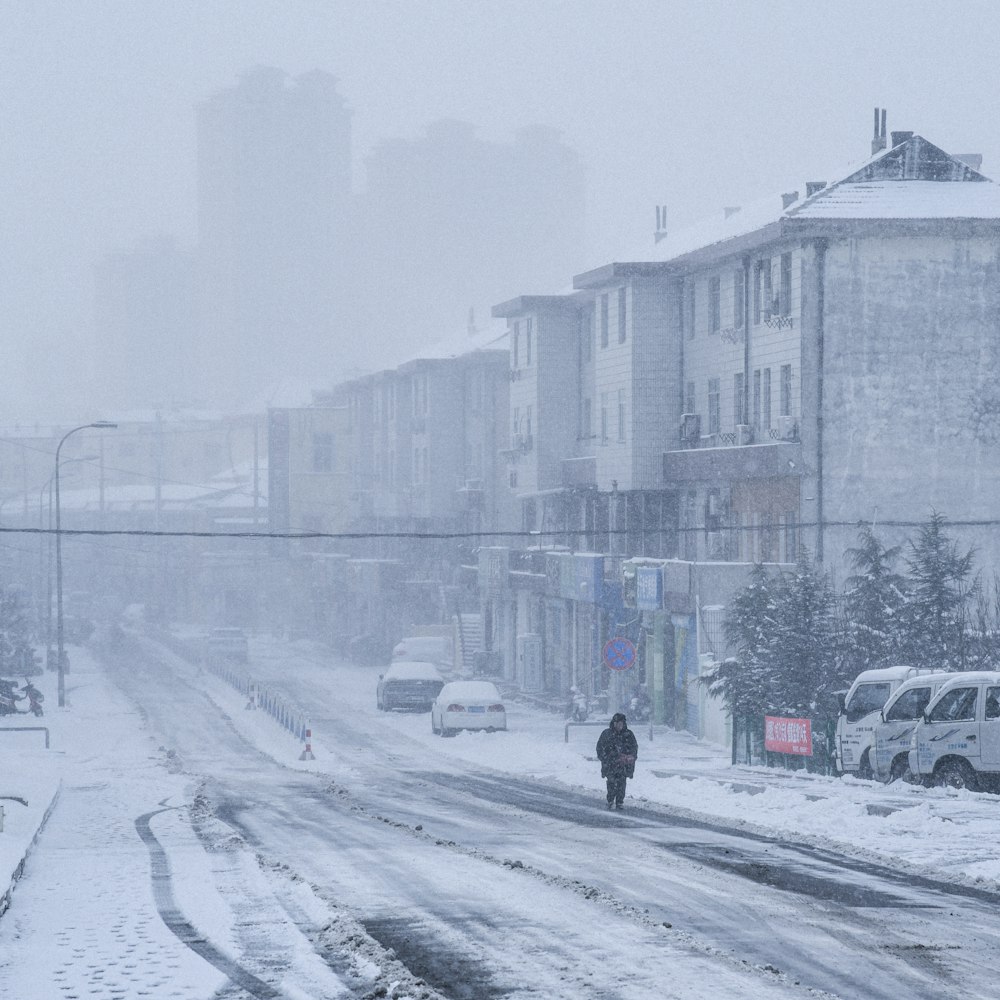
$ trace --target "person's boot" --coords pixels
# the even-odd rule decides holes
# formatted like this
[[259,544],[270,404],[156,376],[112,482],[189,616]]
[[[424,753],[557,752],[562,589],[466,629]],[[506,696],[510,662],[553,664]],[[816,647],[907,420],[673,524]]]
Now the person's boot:
[[609,811],[613,809],[614,805],[613,800],[609,799],[607,801],[607,808]]
[[619,801],[618,800],[615,804],[615,808],[618,810],[622,810],[623,808],[623,802]]

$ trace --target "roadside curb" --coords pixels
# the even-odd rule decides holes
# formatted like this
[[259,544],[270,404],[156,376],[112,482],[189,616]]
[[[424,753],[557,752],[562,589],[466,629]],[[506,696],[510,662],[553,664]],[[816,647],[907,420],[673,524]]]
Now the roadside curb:
[[26,846],[20,859],[12,872],[9,885],[5,891],[0,897],[0,917],[1,919],[11,906],[14,889],[23,875],[26,862],[38,840],[48,820],[58,801],[62,787],[62,780],[60,779],[50,802],[41,817],[36,830]]

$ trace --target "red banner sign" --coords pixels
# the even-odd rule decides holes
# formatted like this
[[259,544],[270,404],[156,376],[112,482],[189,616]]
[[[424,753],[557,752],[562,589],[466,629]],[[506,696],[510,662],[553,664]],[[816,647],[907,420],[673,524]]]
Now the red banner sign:
[[810,756],[812,755],[811,720],[767,716],[765,720],[765,750],[773,752]]

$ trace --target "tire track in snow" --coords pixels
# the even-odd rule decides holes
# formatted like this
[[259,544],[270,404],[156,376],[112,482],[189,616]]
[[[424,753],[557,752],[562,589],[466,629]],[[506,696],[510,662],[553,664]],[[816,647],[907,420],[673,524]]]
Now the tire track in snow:
[[135,820],[135,827],[140,838],[150,851],[151,877],[155,904],[159,914],[168,928],[182,943],[216,968],[230,979],[232,983],[259,1000],[281,1000],[282,994],[234,962],[208,941],[196,929],[181,913],[174,899],[172,887],[172,874],[166,853],[151,830],[150,822],[153,817],[168,810],[161,809],[143,815]]

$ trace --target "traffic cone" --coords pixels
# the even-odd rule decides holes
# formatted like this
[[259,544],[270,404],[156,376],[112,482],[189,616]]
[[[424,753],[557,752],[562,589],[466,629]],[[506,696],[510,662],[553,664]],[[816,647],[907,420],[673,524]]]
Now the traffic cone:
[[256,683],[251,681],[248,686],[248,701],[245,707],[245,710],[255,710],[257,707],[257,687]]
[[315,760],[315,757],[312,751],[311,744],[311,729],[306,727],[304,736],[305,742],[304,748],[299,756],[299,760]]

